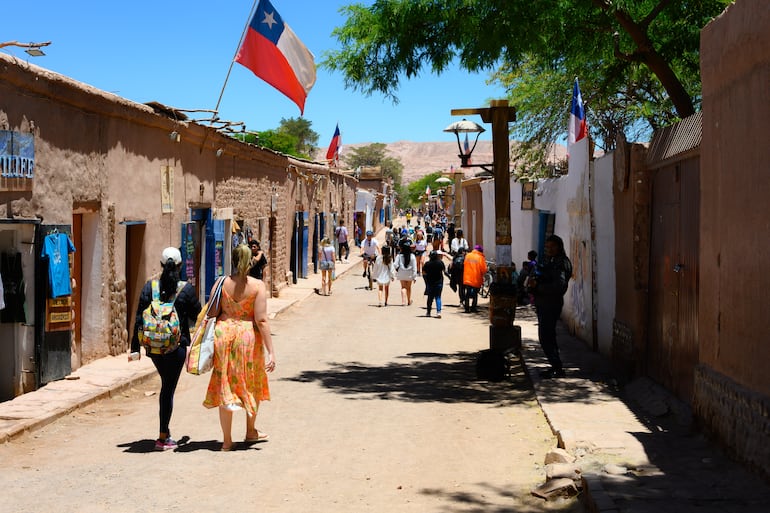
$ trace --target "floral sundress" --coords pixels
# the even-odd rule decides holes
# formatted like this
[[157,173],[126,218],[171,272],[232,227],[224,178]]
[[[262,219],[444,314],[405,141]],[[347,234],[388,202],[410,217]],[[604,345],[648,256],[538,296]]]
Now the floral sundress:
[[261,336],[253,321],[256,292],[238,301],[233,300],[223,287],[221,298],[221,308],[226,318],[217,322],[215,330],[215,347],[212,373],[203,405],[208,408],[223,406],[233,409],[244,409],[250,414],[256,414],[260,401],[269,400],[270,396],[264,357],[264,347]]

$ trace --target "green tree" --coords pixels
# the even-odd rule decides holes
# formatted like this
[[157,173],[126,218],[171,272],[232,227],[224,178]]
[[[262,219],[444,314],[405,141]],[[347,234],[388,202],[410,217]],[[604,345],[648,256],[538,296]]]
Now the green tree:
[[276,130],[267,130],[258,132],[255,144],[288,155],[301,157],[297,152],[298,141],[296,137],[287,133]]
[[318,143],[319,135],[311,128],[312,123],[306,119],[301,118],[282,118],[279,125],[277,132],[295,137],[297,142],[293,155],[310,159],[315,152]]
[[436,193],[438,189],[437,184],[434,183],[436,179],[442,176],[442,172],[438,171],[424,176],[421,178],[410,183],[406,188],[406,195],[401,197],[407,198],[405,204],[401,204],[400,207],[405,207],[409,206],[417,208],[423,204],[424,200],[423,198],[426,192],[426,188],[430,185],[432,194]]
[[354,169],[358,167],[380,167],[385,178],[392,177],[395,190],[400,197],[403,191],[402,186],[403,165],[399,159],[386,154],[386,144],[382,143],[375,143],[368,145],[355,148],[348,148],[342,156],[342,159],[349,168]]
[[439,74],[455,62],[468,71],[497,70],[491,80],[504,84],[519,115],[514,130],[523,138],[530,155],[543,155],[546,147],[565,133],[572,82],[576,76],[580,78],[591,131],[606,146],[613,144],[613,134],[645,125],[648,130],[694,113],[701,100],[698,51],[700,29],[723,10],[730,0],[532,0],[378,0],[370,6],[355,4],[342,8],[346,23],[332,32],[342,46],[326,54],[322,66],[343,72],[346,86],[370,94],[379,92],[395,101],[400,80],[414,78],[426,67]]

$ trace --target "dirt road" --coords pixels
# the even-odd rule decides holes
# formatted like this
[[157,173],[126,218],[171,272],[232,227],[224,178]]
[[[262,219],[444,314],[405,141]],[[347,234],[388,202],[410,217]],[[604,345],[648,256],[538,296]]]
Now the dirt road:
[[[366,290],[360,273],[353,272],[336,280],[331,297],[312,296],[271,321],[278,366],[271,378],[272,401],[262,404],[257,427],[271,436],[269,442],[247,446],[243,443],[233,452],[219,452],[221,436],[217,413],[201,406],[208,378],[183,375],[177,393],[171,433],[183,443],[175,452],[153,452],[157,424],[157,378],[114,398],[97,403],[0,448],[0,511],[27,512],[247,512],[496,512],[583,511],[578,502],[546,503],[531,496],[530,489],[544,481],[543,456],[556,443],[520,369],[510,381],[497,384],[475,381],[474,360],[477,350],[488,346],[488,322],[483,314],[462,314],[455,295],[447,286],[443,319],[426,318],[422,282],[416,283],[414,305],[401,307],[396,283],[388,307],[378,308],[376,292]],[[244,415],[235,413],[234,436],[241,440],[245,428]]]

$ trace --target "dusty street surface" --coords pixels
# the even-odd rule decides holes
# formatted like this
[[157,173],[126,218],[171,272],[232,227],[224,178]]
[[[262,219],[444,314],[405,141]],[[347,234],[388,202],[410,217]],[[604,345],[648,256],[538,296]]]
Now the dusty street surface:
[[[176,451],[161,453],[152,451],[157,431],[157,399],[158,379],[153,379],[116,398],[99,402],[0,448],[0,511],[15,512],[278,512],[496,512],[583,511],[578,501],[546,503],[529,495],[532,488],[544,482],[543,454],[557,445],[522,372],[516,367],[512,380],[497,384],[475,381],[474,360],[477,351],[488,346],[488,321],[484,314],[463,314],[449,286],[444,291],[445,306],[442,319],[426,318],[422,282],[415,284],[414,305],[401,307],[397,283],[392,286],[390,306],[378,309],[376,291],[364,290],[364,279],[355,270],[334,282],[333,295],[311,297],[270,321],[277,354],[277,371],[271,375],[272,401],[262,404],[257,426],[271,436],[269,442],[251,445],[240,444],[235,452],[219,452],[221,436],[217,412],[201,406],[209,376],[182,375],[171,425],[172,436],[184,443]],[[246,415],[239,411],[234,420],[234,439],[243,439]]]

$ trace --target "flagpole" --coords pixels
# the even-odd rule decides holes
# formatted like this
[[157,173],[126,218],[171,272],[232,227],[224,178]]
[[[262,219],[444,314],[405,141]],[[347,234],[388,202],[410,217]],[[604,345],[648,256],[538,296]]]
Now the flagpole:
[[[240,49],[247,31],[255,12],[258,0],[254,0],[250,13],[248,17],[235,52],[230,64],[228,71],[214,110],[215,112],[214,118],[218,116],[219,107],[223,97],[224,91],[230,76],[237,55]],[[210,125],[215,121],[212,118]]]

